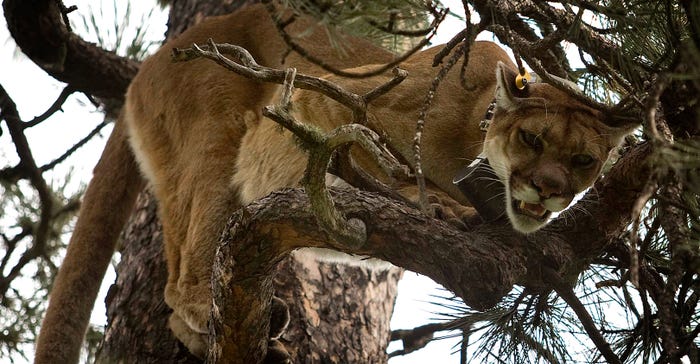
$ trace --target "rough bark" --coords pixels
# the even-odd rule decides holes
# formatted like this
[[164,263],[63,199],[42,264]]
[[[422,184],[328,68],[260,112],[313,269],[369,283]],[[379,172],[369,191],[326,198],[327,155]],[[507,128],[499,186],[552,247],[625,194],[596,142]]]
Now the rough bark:
[[[288,259],[283,262],[279,269],[283,274],[277,274],[273,283],[276,295],[286,302],[293,303],[290,307],[291,320],[294,324],[290,326],[282,338],[291,355],[292,362],[297,364],[314,363],[382,363],[387,361],[386,349],[390,336],[389,318],[392,314],[398,281],[402,271],[396,267],[386,271],[375,271],[336,264],[317,264],[304,259]],[[303,272],[303,274],[288,274],[288,272]]]
[[202,362],[191,355],[175,338],[167,326],[168,319],[171,309],[162,301],[167,276],[163,252],[161,227],[157,217],[155,201],[150,193],[142,193],[139,198],[138,205],[122,235],[121,261],[117,269],[117,281],[111,286],[105,301],[107,307],[108,325],[105,331],[105,337],[95,360],[99,363],[197,363]]
[[48,0],[4,0],[3,6],[8,28],[16,43],[28,57],[49,74],[58,80],[69,84],[82,92],[98,97],[122,100],[127,87],[139,68],[137,63],[100,48],[94,44],[86,42],[67,28],[62,17],[62,12],[58,5],[60,1]]
[[[396,268],[383,273],[374,273],[358,267],[348,267],[289,259],[279,266],[273,290],[290,305],[291,324],[282,339],[296,363],[387,362],[386,350],[390,336],[389,324],[401,270]],[[107,300],[108,312],[108,328],[98,359],[102,362],[162,362],[193,363],[201,361],[191,355],[173,336],[167,326],[167,320],[170,310],[164,303],[162,293],[165,285],[166,269],[162,254],[162,241],[154,200],[142,195],[135,215],[126,230],[123,241],[122,259],[117,272],[118,279],[111,289]],[[239,1],[226,4],[215,1],[176,1],[171,9],[168,35],[176,35],[205,16],[220,14],[254,1]]]
[[[505,226],[491,225],[466,233],[436,221],[427,219],[410,208],[374,195],[360,194],[348,196],[339,193],[340,204],[345,211],[351,211],[368,224],[371,235],[368,245],[358,252],[378,256],[423,273],[444,284],[477,309],[490,307],[516,283],[537,289],[549,286],[540,275],[541,266],[548,266],[567,275],[574,275],[583,269],[629,221],[628,212],[645,181],[639,177],[648,174],[644,161],[649,154],[649,147],[639,147],[624,158],[607,177],[596,185],[597,197],[585,202],[588,212],[555,224],[546,231],[524,237],[515,235]],[[66,29],[55,1],[4,0],[3,5],[11,35],[26,54],[50,74],[84,92],[103,97],[121,98],[138,65],[82,41]],[[130,249],[125,250],[118,284],[108,298],[112,327],[108,328],[103,358],[114,359],[118,356],[128,362],[148,362],[164,352],[177,363],[182,348],[163,327],[167,309],[162,302],[162,289],[154,285],[156,275],[163,279],[165,271],[162,260],[146,258],[158,256],[161,247],[157,238],[147,238],[144,243],[126,242]],[[340,283],[333,288],[313,288],[339,294],[337,299],[327,298],[326,302],[347,304],[343,310],[320,306],[299,314],[298,326],[291,328],[285,338],[298,346],[291,349],[297,359],[308,358],[317,353],[321,359],[348,361],[352,353],[326,355],[322,347],[309,347],[309,352],[302,353],[299,340],[305,335],[311,344],[328,342],[340,350],[343,346],[332,340],[318,340],[318,334],[327,339],[341,334],[330,319],[354,313],[358,322],[370,322],[380,328],[388,321],[385,312],[392,301],[393,273],[388,276],[386,287],[379,286],[374,294],[359,285],[328,279],[319,281]],[[267,228],[258,231],[261,237],[267,237],[272,250],[270,262],[279,261],[289,249],[309,244],[325,246],[327,238],[314,229],[313,218],[304,207],[299,191],[275,195],[252,207],[260,220],[248,219],[252,231],[258,223]],[[177,1],[173,8],[169,34],[175,34],[204,16],[216,13],[215,1]],[[362,317],[351,301],[339,298],[360,297],[347,288],[356,288],[369,297],[387,297],[372,318]],[[290,274],[283,275],[306,283],[315,277],[346,276],[361,277],[361,272],[319,271],[306,269],[312,278],[300,278]],[[231,284],[238,285],[254,272],[239,264],[232,267],[236,274]],[[135,221],[148,224],[144,231],[156,231],[155,225],[142,209]],[[293,291],[282,294],[309,303],[326,299],[314,296],[314,301]],[[259,302],[268,302],[272,289],[253,293]],[[286,225],[268,221],[271,206]],[[261,308],[241,305],[237,310],[260,313]],[[290,263],[285,266],[292,271],[305,271]],[[316,329],[314,322],[329,324],[328,328]],[[253,278],[271,281],[272,276],[264,275]],[[280,246],[280,232],[289,238]],[[290,208],[280,216],[280,205]],[[248,338],[249,342],[262,339],[257,336]],[[315,318],[318,313],[331,316]],[[144,255],[131,256],[134,251]],[[236,241],[245,242],[246,238],[242,237]]]
[[[360,219],[365,223],[368,237],[364,247],[342,249],[348,253],[374,256],[428,276],[454,293],[472,308],[483,310],[493,307],[516,283],[536,292],[551,289],[550,270],[569,277],[575,277],[586,268],[589,261],[600,255],[611,238],[621,233],[629,218],[623,214],[611,215],[609,211],[631,208],[646,181],[633,177],[645,174],[650,150],[649,145],[640,145],[628,153],[597,186],[597,198],[588,201],[585,210],[560,221],[552,227],[527,235],[516,234],[505,221],[485,224],[465,233],[443,222],[429,217],[400,202],[362,191],[334,190],[333,199],[344,216]],[[259,327],[259,316],[268,311],[274,267],[292,250],[302,247],[316,247],[329,248],[333,246],[326,233],[319,231],[305,194],[298,189],[273,193],[231,216],[228,229],[222,238],[214,269],[214,300],[217,314],[212,317],[220,357],[210,351],[210,359],[219,359],[227,363],[245,363],[259,361],[264,355],[267,327]]]

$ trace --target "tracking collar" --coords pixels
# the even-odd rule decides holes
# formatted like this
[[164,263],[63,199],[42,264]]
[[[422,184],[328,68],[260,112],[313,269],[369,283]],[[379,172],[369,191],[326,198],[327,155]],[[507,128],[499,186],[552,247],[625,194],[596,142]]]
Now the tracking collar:
[[[505,215],[506,204],[505,197],[505,187],[498,177],[493,169],[490,165],[484,153],[483,152],[453,178],[453,182],[459,189],[484,220],[488,222],[497,220],[501,218]],[[521,66],[519,72],[514,81],[516,87],[520,90],[526,89],[530,83],[537,82],[537,75],[532,75]],[[479,122],[479,127],[482,132],[486,133],[493,120],[497,104],[495,97],[487,109],[483,119]]]
[[[491,166],[483,152],[453,178],[453,182],[485,221],[489,222],[497,220],[505,215],[505,188]],[[486,133],[494,116],[496,104],[495,98],[489,105],[485,114],[479,125],[482,132]]]
[[[505,215],[505,188],[489,163],[483,152],[453,178],[453,182],[485,221],[489,222],[498,220]],[[482,132],[486,133],[493,119],[496,106],[496,101],[495,97],[488,107],[483,118],[480,122],[479,127]]]

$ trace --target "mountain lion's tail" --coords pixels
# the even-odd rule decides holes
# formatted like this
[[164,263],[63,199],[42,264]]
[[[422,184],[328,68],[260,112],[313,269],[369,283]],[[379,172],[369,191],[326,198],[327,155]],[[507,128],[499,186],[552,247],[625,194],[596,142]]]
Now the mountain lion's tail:
[[139,170],[128,142],[124,123],[121,119],[116,124],[97,165],[84,197],[78,220],[68,246],[65,258],[55,280],[47,311],[41,327],[36,349],[35,364],[78,363],[83,339],[94,303],[104,275],[113,254],[118,237],[130,214],[137,196],[143,185]]

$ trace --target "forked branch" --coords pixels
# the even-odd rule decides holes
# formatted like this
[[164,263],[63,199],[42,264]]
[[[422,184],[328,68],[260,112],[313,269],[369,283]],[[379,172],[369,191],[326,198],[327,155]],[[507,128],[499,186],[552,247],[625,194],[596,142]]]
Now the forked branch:
[[[309,195],[320,226],[332,236],[334,240],[352,247],[362,246],[366,237],[362,221],[355,219],[346,220],[334,207],[325,185],[325,178],[333,153],[342,146],[351,143],[356,143],[369,152],[388,175],[407,174],[407,168],[402,166],[394,156],[380,142],[379,136],[373,131],[363,125],[367,124],[367,103],[388,92],[402,81],[408,75],[404,70],[394,69],[394,77],[386,83],[378,86],[362,96],[345,90],[336,84],[324,79],[297,73],[295,69],[279,70],[259,65],[248,51],[239,46],[224,44],[216,44],[210,39],[206,48],[195,45],[189,49],[173,49],[173,58],[177,61],[186,61],[201,57],[209,59],[240,75],[250,78],[285,85],[280,105],[264,107],[263,114],[289,130],[302,140],[309,155],[309,161],[302,183]],[[353,124],[344,125],[324,134],[304,123],[297,121],[290,112],[294,86],[318,92],[339,102],[351,110]],[[223,53],[233,55],[238,62],[226,57]]]
[[[400,164],[396,158],[379,142],[379,136],[368,128],[358,124],[349,124],[343,125],[325,134],[306,124],[297,121],[290,112],[294,79],[297,71],[291,68],[287,73],[281,105],[268,106],[263,109],[263,114],[291,131],[302,140],[309,157],[302,184],[311,201],[311,207],[314,212],[321,227],[332,236],[334,240],[344,245],[357,248],[361,247],[366,242],[366,228],[364,222],[358,219],[346,219],[335,207],[326,186],[325,179],[332,155],[336,149],[349,143],[356,143],[368,151],[376,158],[377,163],[386,170],[388,174],[392,174],[399,170]],[[362,110],[362,115],[366,114],[366,110]]]

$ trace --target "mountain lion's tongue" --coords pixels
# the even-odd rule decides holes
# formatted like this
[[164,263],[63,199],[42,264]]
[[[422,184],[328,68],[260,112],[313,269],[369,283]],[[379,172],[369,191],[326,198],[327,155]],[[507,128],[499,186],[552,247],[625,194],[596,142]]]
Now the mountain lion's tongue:
[[525,210],[537,216],[541,216],[545,214],[546,210],[541,204],[535,204],[523,202],[521,202],[521,209]]

